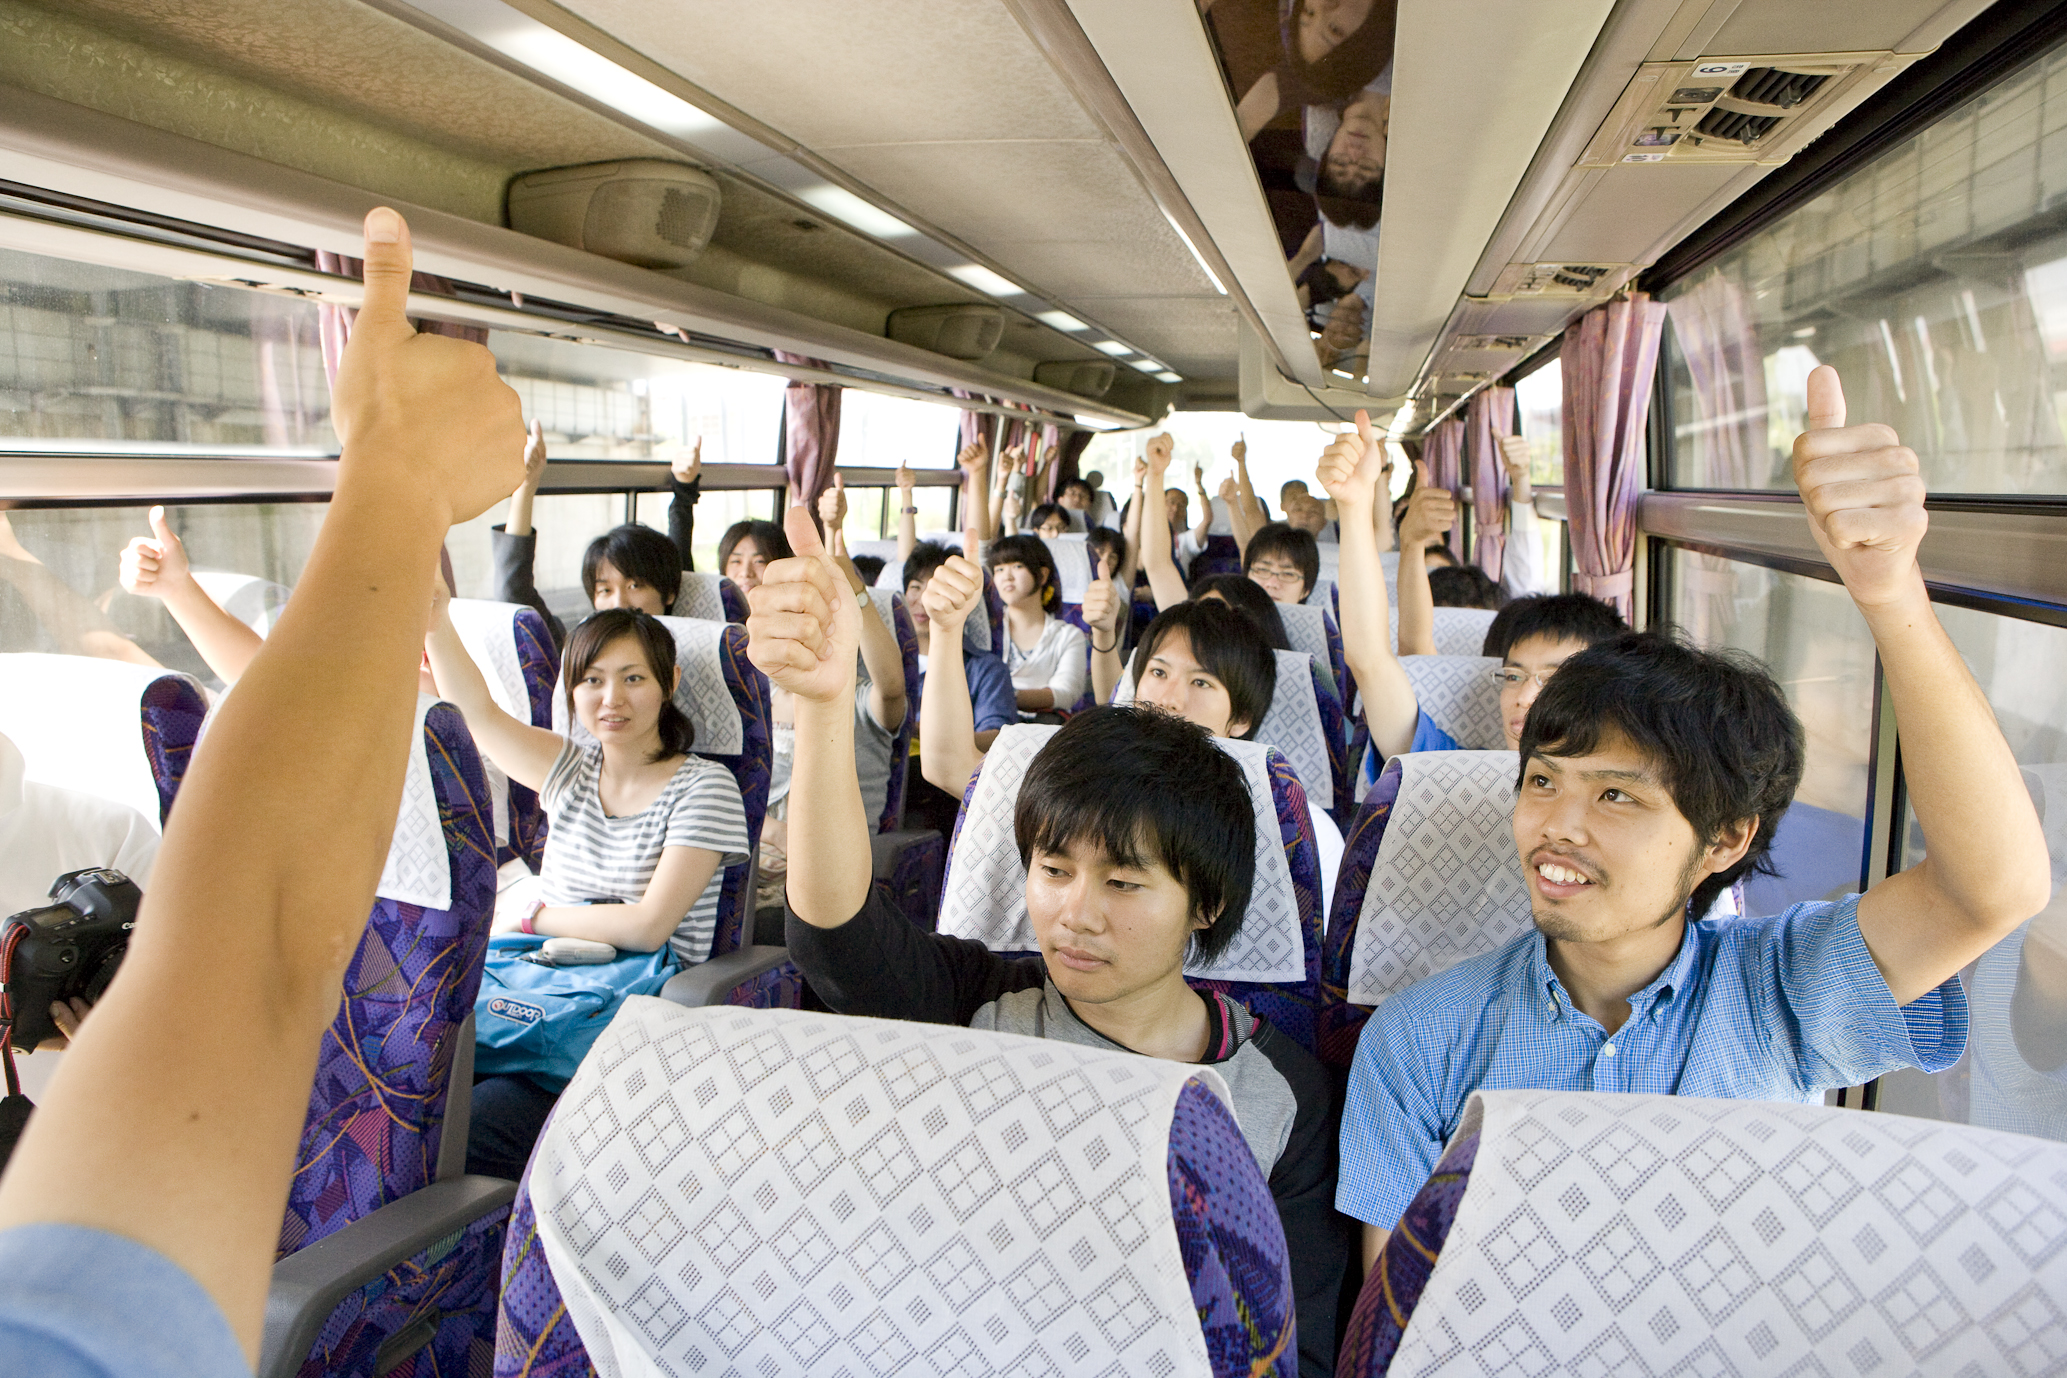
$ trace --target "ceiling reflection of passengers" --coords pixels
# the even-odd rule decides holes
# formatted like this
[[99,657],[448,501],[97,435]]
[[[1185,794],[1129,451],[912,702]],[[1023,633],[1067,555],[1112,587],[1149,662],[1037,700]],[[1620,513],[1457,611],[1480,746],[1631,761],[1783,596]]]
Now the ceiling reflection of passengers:
[[[1279,0],[1279,48],[1274,67],[1257,78],[1240,97],[1236,110],[1243,138],[1249,141],[1284,110],[1345,99],[1384,69],[1393,55],[1396,0]],[[1268,0],[1202,0],[1201,9],[1218,6],[1232,11],[1264,3]]]

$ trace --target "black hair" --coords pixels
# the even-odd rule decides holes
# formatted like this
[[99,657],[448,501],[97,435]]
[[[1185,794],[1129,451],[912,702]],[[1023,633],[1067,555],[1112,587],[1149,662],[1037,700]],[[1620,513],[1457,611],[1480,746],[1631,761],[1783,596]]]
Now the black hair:
[[1208,577],[1193,584],[1190,591],[1193,599],[1200,600],[1216,594],[1257,626],[1269,647],[1276,650],[1291,650],[1290,642],[1275,600],[1258,584],[1245,575],[1223,574]]
[[1334,273],[1329,271],[1335,261],[1325,258],[1321,258],[1308,265],[1296,280],[1295,285],[1308,287],[1310,307],[1317,307],[1327,302],[1338,299],[1355,291],[1355,286],[1344,287]]
[[759,554],[768,562],[790,558],[794,554],[782,526],[772,521],[748,519],[733,523],[721,536],[718,548],[718,567],[721,575],[735,548],[742,539],[751,537]]
[[[564,682],[571,714],[575,688],[610,642],[625,635],[637,638],[649,669],[662,686],[672,689],[677,668],[675,640],[667,627],[653,616],[627,607],[597,611],[574,628],[564,654]],[[661,704],[658,723],[660,746],[650,760],[656,763],[675,755],[688,755],[695,743],[695,726],[669,692]]]
[[1555,641],[1580,641],[1591,647],[1629,630],[1616,608],[1584,594],[1527,595],[1507,602],[1488,628],[1480,654],[1504,659],[1515,644],[1533,636],[1546,636]]
[[627,522],[592,540],[584,554],[581,571],[583,589],[592,604],[601,564],[606,561],[621,574],[652,586],[660,595],[663,613],[673,609],[680,590],[682,567],[681,550],[670,537],[648,526]]
[[994,571],[1002,564],[1018,564],[1028,569],[1036,578],[1043,609],[1052,613],[1060,602],[1059,573],[1052,554],[1043,540],[1037,535],[1019,534],[992,541],[986,553],[986,569]]
[[1115,579],[1119,576],[1125,557],[1125,539],[1122,533],[1110,527],[1099,526],[1088,529],[1086,541],[1091,550],[1094,572],[1100,555],[1109,557]]
[[1088,481],[1080,476],[1063,481],[1058,490],[1058,494],[1067,492],[1073,489],[1081,489],[1088,500],[1096,500],[1096,491]]
[[1231,720],[1242,719],[1247,725],[1237,739],[1252,740],[1273,700],[1277,674],[1277,657],[1258,626],[1234,606],[1212,599],[1181,602],[1159,614],[1148,626],[1134,655],[1130,672],[1137,694],[1141,677],[1165,637],[1178,630],[1187,634],[1193,659],[1227,689]]
[[960,552],[937,542],[921,541],[916,546],[911,555],[905,560],[902,573],[902,591],[907,590],[913,582],[929,579],[947,560]]
[[1428,572],[1427,576],[1434,606],[1496,610],[1504,605],[1505,595],[1498,584],[1481,569],[1474,565],[1453,565]]
[[873,555],[864,554],[851,556],[851,561],[866,583],[872,585],[884,569],[886,562],[883,557]]
[[1316,61],[1308,62],[1299,54],[1297,38],[1300,5],[1295,0],[1280,22],[1281,51],[1290,76],[1301,91],[1301,103],[1318,104],[1351,99],[1380,74],[1394,54],[1396,5],[1376,3],[1362,25]]
[[[1441,561],[1442,567],[1452,569],[1460,567],[1460,562],[1449,546],[1446,538],[1431,544],[1423,549],[1424,567],[1428,557],[1434,556]],[[1436,571],[1430,570],[1431,577]]]
[[1734,823],[1756,816],[1758,826],[1748,851],[1736,865],[1703,880],[1692,892],[1692,914],[1704,914],[1716,895],[1747,873],[1776,874],[1770,855],[1774,834],[1800,783],[1805,759],[1802,728],[1765,664],[1742,651],[1697,649],[1671,628],[1623,632],[1567,659],[1530,708],[1520,741],[1521,787],[1532,756],[1567,758],[1592,754],[1609,732],[1619,734],[1657,770],[1674,803],[1705,847]]
[[1254,881],[1256,837],[1254,808],[1242,767],[1201,728],[1169,713],[1124,707],[1097,707],[1075,715],[1033,759],[1021,784],[1014,813],[1015,838],[1022,864],[1030,867],[1034,852],[1060,852],[1081,841],[1095,842],[1118,864],[1137,867],[1156,859],[1185,886],[1192,917],[1214,916],[1209,926],[1191,933],[1190,956],[1207,962],[1226,950],[1242,927]]
[[1344,229],[1368,230],[1377,227],[1382,211],[1383,172],[1370,183],[1356,184],[1341,183],[1329,175],[1324,165],[1313,201],[1317,211],[1328,222]]
[[1068,510],[1055,502],[1043,502],[1032,509],[1023,527],[1026,532],[1036,534],[1044,522],[1051,516],[1058,518],[1066,531],[1073,529]]
[[1318,544],[1315,534],[1280,521],[1265,524],[1253,534],[1243,554],[1242,568],[1245,575],[1258,559],[1267,554],[1281,557],[1299,568],[1309,594],[1318,583],[1320,567]]

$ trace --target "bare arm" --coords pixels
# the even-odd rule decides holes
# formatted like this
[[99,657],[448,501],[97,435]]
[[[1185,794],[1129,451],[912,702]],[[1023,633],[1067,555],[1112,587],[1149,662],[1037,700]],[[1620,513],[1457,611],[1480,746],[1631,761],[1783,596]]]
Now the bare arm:
[[917,539],[914,495],[915,475],[908,466],[900,465],[896,473],[896,484],[899,497],[899,510],[897,517],[898,554],[900,561],[908,561],[916,551]]
[[1238,103],[1236,112],[1241,133],[1245,142],[1253,139],[1277,115],[1280,103],[1277,75],[1273,70],[1256,81]]
[[1389,1238],[1390,1231],[1366,1222],[1362,1223],[1361,1246],[1363,1273],[1367,1278]]
[[1451,493],[1432,484],[1425,465],[1416,463],[1420,481],[1402,523],[1400,537],[1401,553],[1397,585],[1399,604],[1398,655],[1434,655],[1432,595],[1426,563],[1426,550],[1440,542],[1455,522],[1455,499]]
[[787,899],[798,918],[819,927],[841,927],[864,907],[872,881],[871,826],[864,813],[856,769],[853,730],[854,669],[860,632],[861,613],[805,511],[792,507],[785,515],[785,529],[796,556],[770,565],[762,583],[749,594],[752,610],[748,623],[750,659],[771,681],[795,695],[795,752],[789,797]]
[[[521,463],[520,407],[481,346],[411,331],[404,314],[411,263],[406,229],[392,210],[368,215],[364,302],[335,384],[333,419],[343,444],[335,494],[296,594],[192,758],[124,964],[21,1141],[0,1188],[0,1227],[59,1221],[111,1231],[152,1247],[194,1277],[222,1308],[250,1358],[256,1357],[275,1250],[321,1039],[339,1009],[341,975],[358,947],[395,822],[413,729],[421,639],[440,543],[451,524],[473,518],[512,489]],[[207,990],[207,1018],[187,1018],[198,990]]]
[[221,609],[193,577],[184,546],[167,522],[163,506],[150,509],[154,537],[132,539],[121,554],[118,577],[123,589],[135,595],[160,598],[213,673],[226,683],[235,683],[243,674],[264,643],[256,631]]
[[1918,461],[1890,428],[1873,424],[1845,427],[1845,403],[1836,371],[1826,364],[1810,374],[1808,398],[1809,429],[1794,442],[1795,474],[1815,541],[1837,572],[1873,634],[1897,717],[1908,796],[1930,847],[1925,861],[1876,885],[1858,902],[1858,926],[1898,1005],[1907,1005],[1940,985],[2044,907],[2051,889],[2046,843],[2013,754],[2001,734],[1988,701],[1935,616],[1916,557],[1927,523]]
[[1109,560],[1101,556],[1097,577],[1088,587],[1081,612],[1090,628],[1091,659],[1090,668],[1091,689],[1094,705],[1110,704],[1124,670],[1120,649],[1120,625],[1123,612],[1130,602],[1113,578]]
[[423,643],[440,696],[459,708],[479,749],[514,781],[536,792],[541,790],[567,742],[560,734],[516,719],[496,704],[483,674],[466,649],[449,616],[448,597],[440,586],[433,593],[435,608],[432,626]]
[[833,486],[820,495],[820,514],[829,538],[830,554],[843,575],[844,583],[865,613],[860,620],[860,654],[870,680],[869,712],[876,723],[892,734],[901,726],[908,705],[902,656],[893,631],[875,609],[866,584],[848,554],[844,539],[844,522],[848,509],[843,477],[836,475]]
[[540,422],[534,419],[529,429],[524,454],[525,470],[523,479],[512,493],[504,527],[505,532],[514,537],[529,536],[533,529],[533,503],[545,472],[547,455]]
[[1378,482],[1384,463],[1383,440],[1372,433],[1366,412],[1357,412],[1357,430],[1337,437],[1322,455],[1317,477],[1341,511],[1338,590],[1345,659],[1362,695],[1373,748],[1387,758],[1405,752],[1411,744],[1419,710],[1416,695],[1389,643],[1387,592],[1379,555],[1373,506],[1386,500]]
[[974,716],[963,655],[963,626],[971,615],[981,615],[983,604],[983,574],[974,557],[974,536],[965,536],[964,555],[946,560],[925,589],[924,602],[932,628],[932,651],[923,691],[923,709],[920,719],[920,761],[923,778],[958,799],[985,755],[974,730]]
[[644,894],[638,903],[547,907],[537,912],[532,927],[539,934],[580,938],[609,944],[623,951],[652,952],[663,948],[720,867],[721,854],[704,848],[673,846],[665,848]]
[[[1141,543],[1141,557],[1158,610],[1165,610],[1187,600],[1188,591],[1173,561],[1168,523],[1161,511],[1144,515],[1140,519],[1144,537]],[[1150,497],[1139,507],[1152,503],[1159,508],[1162,504],[1164,478],[1172,454],[1172,443],[1166,432],[1151,438],[1146,447],[1147,479]]]

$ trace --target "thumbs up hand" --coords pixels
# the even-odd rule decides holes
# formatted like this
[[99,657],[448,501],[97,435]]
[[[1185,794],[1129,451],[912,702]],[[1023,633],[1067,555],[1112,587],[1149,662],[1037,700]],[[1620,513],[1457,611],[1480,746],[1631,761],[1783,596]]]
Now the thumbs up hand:
[[1402,549],[1423,549],[1439,542],[1456,523],[1456,500],[1450,492],[1434,484],[1426,462],[1416,461],[1417,486],[1400,525],[1400,542]]
[[1857,603],[1866,606],[1890,602],[1922,592],[1917,550],[1929,524],[1924,506],[1926,491],[1917,457],[1890,427],[1873,422],[1847,427],[1845,399],[1837,370],[1824,364],[1811,372],[1807,384],[1809,429],[1798,436],[1793,447],[1793,471],[1808,516],[1812,536]]
[[1366,410],[1360,409],[1356,414],[1356,429],[1337,436],[1324,451],[1318,464],[1316,477],[1332,500],[1363,510],[1374,504],[1386,465],[1384,439],[1375,433]]
[[118,577],[122,588],[131,594],[164,599],[191,581],[189,561],[182,542],[170,529],[163,506],[154,506],[148,514],[155,536],[133,538],[120,554]]
[[832,484],[821,493],[818,502],[818,515],[828,531],[836,531],[843,527],[849,504],[844,489],[844,476],[836,474]]
[[784,527],[795,556],[769,565],[760,584],[749,593],[749,659],[777,686],[809,701],[830,703],[853,686],[861,625],[859,602],[824,545],[805,508],[792,505],[785,514]]
[[977,541],[972,533],[965,533],[963,554],[949,557],[938,569],[923,591],[922,603],[935,635],[945,634],[952,644],[969,617],[983,606],[984,573],[977,557]]
[[1116,630],[1122,606],[1109,556],[1100,555],[1096,579],[1088,586],[1081,608],[1081,614],[1090,626],[1108,634]]

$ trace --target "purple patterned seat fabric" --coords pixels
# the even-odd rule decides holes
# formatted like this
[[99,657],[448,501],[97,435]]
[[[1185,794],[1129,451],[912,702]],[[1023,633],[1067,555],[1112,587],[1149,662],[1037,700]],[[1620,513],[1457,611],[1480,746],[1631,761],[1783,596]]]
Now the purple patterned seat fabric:
[[[551,728],[553,688],[559,672],[559,656],[542,616],[528,607],[519,611],[514,620],[514,635],[529,702],[532,726]],[[509,784],[510,844],[504,860],[520,857],[535,874],[541,865],[548,828],[544,811],[536,793],[512,780]]]
[[931,931],[937,923],[947,856],[947,841],[929,828],[922,833],[905,834],[899,841],[888,875],[876,878],[898,910],[917,926]]
[[719,585],[720,597],[725,611],[726,621],[743,626],[749,614],[748,604],[744,591],[735,583],[728,578],[722,578]]
[[1324,994],[1318,1052],[1323,1061],[1334,1067],[1349,1067],[1370,1009],[1348,1003],[1347,994],[1350,966],[1362,903],[1402,781],[1402,769],[1396,761],[1389,764],[1358,809],[1350,826],[1345,829],[1343,857],[1322,951],[1322,975]]
[[1329,758],[1334,802],[1329,812],[1339,826],[1346,826],[1354,816],[1353,779],[1351,775],[1341,699],[1326,669],[1317,661],[1310,661],[1315,696]]
[[403,1262],[351,1296],[332,1313],[296,1378],[373,1374],[380,1346],[393,1336],[425,1320],[436,1327],[435,1337],[392,1368],[382,1371],[384,1378],[443,1378],[447,1375],[486,1374],[493,1362],[497,1294],[509,1207],[503,1206],[473,1220],[462,1231]]
[[1226,535],[1209,535],[1206,543],[1199,554],[1192,559],[1185,573],[1187,585],[1222,574],[1240,575],[1243,571],[1240,550],[1234,537]]
[[[878,820],[877,831],[885,834],[902,826],[918,706],[916,694],[907,698],[907,711],[893,739],[890,771],[883,814]],[[900,652],[907,691],[918,682],[918,651],[915,627],[902,594],[892,591],[889,600],[892,611],[892,627]]]
[[1335,1372],[1338,1378],[1379,1378],[1386,1374],[1433,1271],[1465,1196],[1480,1143],[1480,1134],[1472,1131],[1451,1143],[1395,1228],[1365,1282],[1343,1336]]
[[[741,716],[743,752],[734,756],[699,750],[698,754],[725,766],[733,774],[741,794],[748,825],[748,855],[751,859],[757,852],[772,779],[772,718],[769,684],[747,658],[748,637],[743,625],[729,625],[719,643],[719,669]],[[736,950],[747,941],[753,908],[754,866],[751,860],[724,871],[711,955],[716,957]]]
[[159,796],[161,825],[167,819],[207,712],[205,699],[194,682],[183,676],[165,675],[146,685],[140,705],[144,749]]

